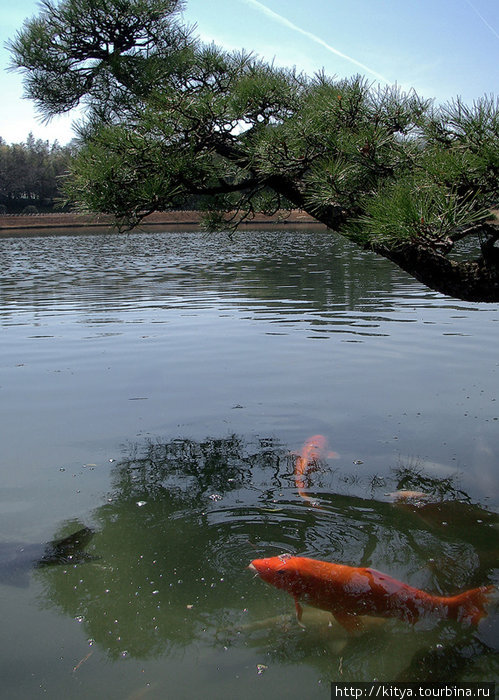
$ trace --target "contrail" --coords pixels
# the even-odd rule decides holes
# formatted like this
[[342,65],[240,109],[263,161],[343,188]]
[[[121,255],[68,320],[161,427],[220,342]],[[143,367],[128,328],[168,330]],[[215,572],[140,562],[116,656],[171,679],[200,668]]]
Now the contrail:
[[389,84],[393,83],[386,77],[353,58],[345,54],[333,47],[316,35],[301,28],[286,18],[272,10],[257,0],[242,0],[251,5],[267,16],[284,26],[303,35],[317,44],[321,46],[330,52],[350,62],[379,79],[383,82]]
[[489,23],[472,3],[470,0],[465,0],[467,3],[476,14],[492,33],[499,39],[499,35],[496,31]]

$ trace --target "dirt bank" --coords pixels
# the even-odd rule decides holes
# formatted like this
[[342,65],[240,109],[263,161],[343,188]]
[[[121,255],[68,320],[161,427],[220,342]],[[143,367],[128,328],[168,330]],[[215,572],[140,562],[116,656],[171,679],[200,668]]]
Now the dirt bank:
[[[69,213],[49,213],[51,214],[15,215],[8,215],[0,216],[0,234],[15,230],[32,229],[42,229],[88,227],[104,227],[109,228],[113,223],[112,217],[107,215],[92,215]],[[168,226],[199,225],[201,218],[201,213],[197,211],[177,211],[173,212],[156,212],[148,216],[142,221],[141,226],[148,225],[163,225]],[[243,225],[268,224],[305,224],[316,223],[314,219],[304,212],[297,210],[280,215],[270,216],[259,214]]]

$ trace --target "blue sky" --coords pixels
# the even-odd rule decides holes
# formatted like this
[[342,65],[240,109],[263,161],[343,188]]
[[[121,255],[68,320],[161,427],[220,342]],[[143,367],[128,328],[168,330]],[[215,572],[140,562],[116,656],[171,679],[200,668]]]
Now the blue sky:
[[[397,83],[404,89],[414,88],[422,95],[444,102],[459,94],[469,104],[484,94],[499,94],[499,2],[495,0],[341,0],[194,0],[188,0],[184,15],[186,22],[197,24],[197,32],[205,41],[214,42],[229,49],[245,48],[278,64],[292,66],[311,74],[323,68],[329,74],[341,77],[361,73],[374,82]],[[20,74],[5,72],[10,58],[3,45],[22,25],[24,19],[38,13],[38,3],[34,0],[17,0],[3,5],[0,11],[0,82],[2,101],[0,108],[0,136],[8,143],[24,141],[30,130],[38,138],[65,143],[71,138],[71,124],[75,114],[55,119],[48,125],[42,124],[30,102],[22,98],[22,83]]]

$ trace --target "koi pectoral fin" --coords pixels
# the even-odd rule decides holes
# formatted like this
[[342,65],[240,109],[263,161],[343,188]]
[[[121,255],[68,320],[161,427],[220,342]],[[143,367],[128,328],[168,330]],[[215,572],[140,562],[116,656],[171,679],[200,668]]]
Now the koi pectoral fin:
[[352,634],[356,632],[363,631],[365,627],[364,623],[361,618],[357,615],[345,612],[334,612],[332,613],[337,622],[345,628],[348,632]]
[[295,597],[294,599],[295,603],[296,617],[298,623],[304,630],[306,627],[302,622],[303,609],[299,602],[297,598]]

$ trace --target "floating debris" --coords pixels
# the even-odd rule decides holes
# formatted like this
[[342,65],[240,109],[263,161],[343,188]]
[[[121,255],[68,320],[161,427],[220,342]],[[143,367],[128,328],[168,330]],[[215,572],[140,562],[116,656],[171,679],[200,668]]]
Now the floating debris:
[[93,650],[92,650],[84,657],[73,667],[72,671],[75,672],[81,667],[83,663],[84,663],[92,656],[93,652]]

